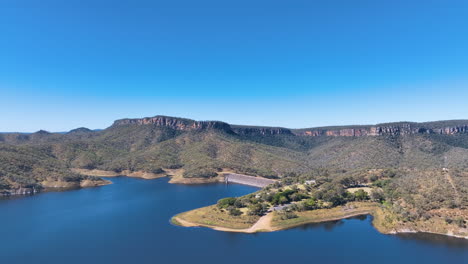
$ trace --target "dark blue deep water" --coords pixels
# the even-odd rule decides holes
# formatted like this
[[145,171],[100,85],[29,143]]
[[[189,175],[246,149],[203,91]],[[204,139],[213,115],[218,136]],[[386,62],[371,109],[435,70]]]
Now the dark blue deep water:
[[190,209],[215,203],[218,199],[228,196],[238,196],[253,192],[256,188],[240,185],[224,185],[220,184],[193,186],[167,184],[167,178],[149,181],[122,177],[112,179],[115,184],[102,187],[63,192],[45,193],[28,197],[0,200],[0,263],[182,263],[225,264],[270,263],[464,263],[468,263],[468,241],[441,236],[427,235],[392,236],[379,234],[372,226],[370,216],[307,226],[279,232],[254,234],[225,233],[203,228],[187,228],[170,225],[169,220],[173,215]]

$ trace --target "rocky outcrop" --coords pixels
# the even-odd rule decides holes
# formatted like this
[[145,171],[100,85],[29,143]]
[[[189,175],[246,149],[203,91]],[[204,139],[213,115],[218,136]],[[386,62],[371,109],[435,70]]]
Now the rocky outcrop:
[[388,135],[393,136],[400,135],[423,134],[439,134],[446,135],[463,134],[468,133],[468,120],[466,124],[462,124],[449,126],[438,126],[434,123],[428,124],[427,126],[423,123],[402,123],[379,125],[364,127],[327,128],[321,128],[303,129],[295,131],[295,135],[306,136],[341,136],[348,137],[371,136],[377,136]]
[[[153,179],[160,178],[168,176],[167,175],[164,170],[160,173],[158,174],[149,172],[141,171],[136,171],[124,170],[118,173],[114,171],[109,171],[93,169],[93,170],[84,169],[76,168],[72,168],[71,170],[76,173],[87,176],[100,177],[114,177],[123,176],[139,178],[146,179]],[[83,187],[83,183],[82,181],[81,187]]]
[[232,126],[233,130],[236,134],[243,135],[292,135],[294,134],[290,130],[285,128],[265,127],[257,127],[237,126]]
[[221,130],[225,132],[238,134],[239,135],[293,135],[292,131],[286,128],[270,127],[257,127],[229,125],[228,123],[217,121],[197,121],[189,119],[161,116],[157,116],[153,117],[150,117],[138,119],[122,119],[114,122],[113,127],[129,125],[152,125],[162,127],[166,127],[177,130],[188,131],[210,129]]
[[35,187],[18,187],[7,189],[0,190],[0,196],[27,195],[33,195],[40,192],[54,190],[63,189],[63,190],[79,188],[94,187],[106,185],[111,184],[111,182],[106,180],[100,179],[83,179],[85,180],[70,182],[71,181],[51,180],[46,180],[41,182]]
[[113,126],[134,125],[153,125],[161,127],[166,127],[171,128],[176,130],[187,131],[199,130],[208,129],[213,129],[222,130],[228,132],[232,132],[230,125],[226,123],[218,121],[198,121],[187,119],[170,117],[162,116],[156,116],[154,117],[150,117],[138,119],[124,119],[118,120],[114,122]]
[[466,125],[464,126],[448,127],[431,129],[423,131],[420,132],[424,132],[427,133],[444,134],[449,134],[447,135],[455,134],[468,133],[468,125]]
[[19,188],[7,190],[4,190],[0,192],[0,196],[4,196],[21,195],[31,195],[35,194],[39,192],[39,189],[32,187],[34,188],[27,188],[21,187]]
[[112,183],[109,181],[97,178],[93,179],[91,178],[87,178],[89,179],[84,179],[77,181],[67,181],[50,179],[40,182],[41,186],[47,190],[56,189],[72,189],[77,188],[94,187],[106,185]]
[[197,121],[189,119],[161,116],[150,117],[138,119],[122,119],[114,122],[113,127],[128,125],[152,125],[171,128],[177,130],[187,131],[209,129],[214,129],[245,136],[253,136],[258,135],[262,136],[275,135],[319,136],[344,137],[377,136],[388,135],[395,136],[400,135],[423,134],[441,134],[448,135],[468,133],[468,120],[441,121],[424,123],[404,122],[380,124],[376,125],[362,126],[327,127],[304,129],[290,129],[278,127],[270,127],[231,125],[227,123],[218,121]]

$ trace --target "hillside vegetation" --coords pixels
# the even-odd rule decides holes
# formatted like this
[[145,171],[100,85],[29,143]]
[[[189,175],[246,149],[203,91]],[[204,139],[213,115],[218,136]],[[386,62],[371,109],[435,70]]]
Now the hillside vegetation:
[[[41,131],[31,134],[5,133],[0,135],[0,190],[34,186],[40,188],[44,181],[79,182],[88,179],[71,172],[71,168],[104,170],[118,173],[126,171],[162,174],[175,169],[181,169],[184,178],[209,178],[217,176],[219,172],[227,170],[245,174],[282,179],[285,183],[303,180],[322,179],[322,188],[334,189],[343,177],[351,177],[366,184],[377,184],[385,197],[397,213],[409,219],[424,217],[425,213],[443,209],[466,209],[468,201],[468,121],[444,121],[417,124],[407,122],[369,126],[334,127],[293,130],[282,128],[235,126],[216,121],[199,121],[159,116],[154,118],[117,120],[111,127],[101,131],[93,131],[83,128],[76,129],[64,134]],[[384,176],[382,172],[392,171],[392,177]]]

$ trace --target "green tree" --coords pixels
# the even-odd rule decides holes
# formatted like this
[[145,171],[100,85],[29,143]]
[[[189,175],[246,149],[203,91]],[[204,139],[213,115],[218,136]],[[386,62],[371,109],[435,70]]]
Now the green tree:
[[288,203],[289,201],[289,199],[285,196],[281,196],[279,199],[278,203],[283,205],[284,204]]
[[298,217],[298,215],[291,211],[280,211],[279,214],[281,219],[284,220],[296,218]]
[[259,203],[255,204],[251,204],[248,208],[249,209],[248,214],[251,215],[256,215],[260,216],[264,214],[267,211],[268,207],[263,203]]
[[369,198],[369,197],[366,191],[365,191],[361,189],[360,189],[358,190],[354,193],[354,195],[356,200],[361,201],[368,200]]
[[242,215],[242,212],[238,209],[234,207],[229,207],[229,209],[228,210],[230,215],[233,216],[238,216]]
[[318,208],[318,203],[316,199],[314,198],[310,198],[303,202],[303,208],[306,210],[313,210]]
[[371,193],[370,197],[372,201],[378,202],[382,202],[384,199],[384,194],[382,190],[378,189],[375,189],[371,191]]
[[236,202],[237,199],[232,197],[228,197],[226,198],[221,199],[217,202],[217,206],[220,208],[226,208],[230,206],[234,206]]

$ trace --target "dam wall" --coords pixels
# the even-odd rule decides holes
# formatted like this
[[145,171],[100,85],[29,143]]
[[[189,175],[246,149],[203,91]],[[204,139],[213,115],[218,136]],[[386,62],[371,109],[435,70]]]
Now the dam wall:
[[245,175],[239,174],[229,173],[224,175],[226,184],[227,183],[235,183],[253,186],[257,187],[262,188],[266,186],[275,182],[275,180]]

